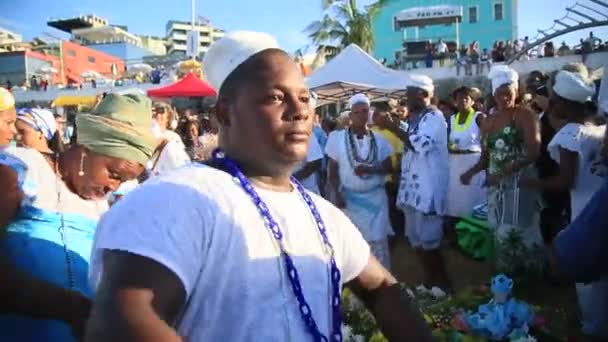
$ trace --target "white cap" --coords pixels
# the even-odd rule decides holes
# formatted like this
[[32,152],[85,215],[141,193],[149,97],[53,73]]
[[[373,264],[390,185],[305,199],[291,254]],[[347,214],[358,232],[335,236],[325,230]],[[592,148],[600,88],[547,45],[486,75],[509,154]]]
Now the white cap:
[[558,72],[555,78],[555,84],[553,88],[554,92],[561,97],[571,101],[582,103],[589,101],[595,92],[595,88],[594,84],[582,75],[563,70]]
[[504,85],[510,84],[514,84],[518,87],[519,76],[517,72],[513,69],[505,65],[493,66],[489,73],[487,77],[491,80],[492,86],[492,93],[495,94],[496,90],[500,87]]
[[371,103],[370,99],[364,94],[360,93],[351,97],[349,101],[349,106],[351,109],[354,105],[363,103],[368,105],[368,107]]
[[434,91],[434,87],[433,82],[431,78],[425,75],[417,74],[409,74],[406,86],[411,87],[418,88],[426,91],[430,96]]
[[205,55],[203,61],[204,74],[208,82],[215,90],[219,92],[226,78],[239,66],[252,56],[265,50],[279,48],[277,41],[271,36],[265,33],[246,31],[235,31],[227,34],[217,42],[213,43]]

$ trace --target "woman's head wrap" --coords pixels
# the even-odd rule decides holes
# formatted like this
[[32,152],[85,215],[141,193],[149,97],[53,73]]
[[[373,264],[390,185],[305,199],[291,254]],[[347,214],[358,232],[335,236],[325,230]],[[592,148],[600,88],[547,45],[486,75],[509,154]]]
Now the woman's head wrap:
[[51,140],[55,134],[57,129],[57,125],[56,120],[52,112],[46,109],[26,108],[18,111],[17,116],[18,120],[21,120],[29,125],[35,130],[42,133],[47,141]]
[[94,152],[107,156],[136,162],[145,165],[153,153],[157,145],[157,141],[151,133],[152,121],[151,102],[147,97],[135,94],[120,95],[116,94],[109,94],[94,108],[90,114],[79,114],[76,118],[76,122],[78,143]]
[[591,100],[591,98],[595,93],[595,85],[582,75],[567,71],[558,71],[558,73],[555,78],[555,83],[553,90],[556,94],[565,99],[580,103],[585,103]]
[[15,101],[13,96],[10,91],[4,88],[0,87],[0,112],[6,110],[13,109],[15,105]]
[[508,85],[513,84],[518,86],[519,76],[517,72],[513,69],[507,66],[503,65],[493,66],[488,75],[488,77],[492,84],[492,94],[495,94],[498,88],[504,85]]

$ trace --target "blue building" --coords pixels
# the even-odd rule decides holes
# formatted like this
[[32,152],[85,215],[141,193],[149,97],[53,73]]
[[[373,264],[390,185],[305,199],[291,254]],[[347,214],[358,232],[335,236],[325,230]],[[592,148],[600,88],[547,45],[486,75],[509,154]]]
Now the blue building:
[[110,43],[100,43],[88,44],[87,47],[116,57],[124,61],[126,66],[128,66],[139,63],[144,63],[144,57],[156,55],[152,51],[135,45],[128,42],[112,42]]
[[382,9],[374,19],[373,28],[375,41],[374,56],[380,60],[386,59],[387,63],[391,64],[403,54],[421,53],[420,48],[424,49],[422,43],[416,44],[416,42],[431,42],[435,43],[441,38],[453,49],[458,44],[463,45],[478,41],[481,49],[486,48],[490,51],[495,41],[518,40],[517,0],[389,0],[387,5]]

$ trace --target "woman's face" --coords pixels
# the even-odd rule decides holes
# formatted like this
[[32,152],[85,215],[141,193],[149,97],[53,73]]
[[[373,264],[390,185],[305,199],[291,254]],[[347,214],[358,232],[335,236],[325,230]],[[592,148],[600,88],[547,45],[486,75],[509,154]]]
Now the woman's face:
[[16,125],[17,133],[16,138],[17,146],[22,147],[32,148],[37,150],[41,152],[49,152],[48,144],[43,134],[33,128],[28,124],[21,120],[17,120]]
[[7,146],[11,143],[16,133],[16,129],[15,125],[16,121],[16,113],[15,109],[8,109],[10,110],[0,111],[0,147]]
[[456,97],[456,105],[460,113],[468,113],[471,109],[474,103],[472,99],[468,94],[459,93]]
[[188,135],[190,139],[194,140],[198,139],[199,134],[198,123],[196,122],[192,122],[188,124]]
[[[69,174],[70,179],[68,180],[72,185],[75,192],[84,199],[91,200],[97,200],[105,198],[107,194],[116,191],[123,182],[137,178],[143,172],[144,168],[141,164],[134,162],[107,156],[101,155],[91,151],[86,151],[82,160],[82,168],[84,175],[80,176],[77,172]],[[80,170],[80,157],[78,157],[71,163],[77,163],[76,167],[71,169]]]
[[516,86],[512,85],[501,85],[496,91],[494,96],[496,103],[499,108],[514,107],[516,103],[517,94],[517,90]]
[[167,108],[161,107],[156,109],[155,113],[154,118],[162,130],[166,130],[169,126],[169,119],[170,121],[169,114]]

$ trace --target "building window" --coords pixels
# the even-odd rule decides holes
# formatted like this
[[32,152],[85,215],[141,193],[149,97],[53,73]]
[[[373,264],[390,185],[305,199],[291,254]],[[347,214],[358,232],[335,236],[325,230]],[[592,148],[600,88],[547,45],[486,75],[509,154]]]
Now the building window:
[[476,6],[472,6],[468,8],[469,23],[477,23],[478,21],[478,7]]
[[498,3],[494,3],[494,20],[496,21],[500,21],[504,19],[503,10],[503,3],[501,2],[496,2]]
[[96,63],[94,62],[96,61],[94,57],[90,56],[88,56],[88,62],[92,63]]
[[71,57],[75,57],[76,55],[75,51],[73,50],[68,49],[66,52],[67,55]]

